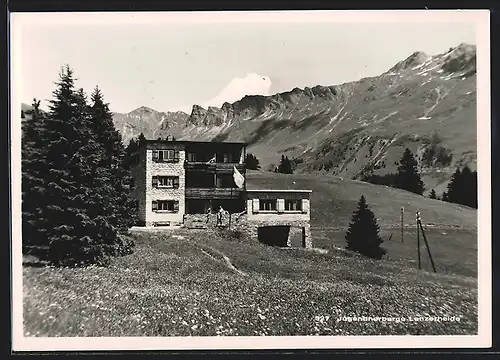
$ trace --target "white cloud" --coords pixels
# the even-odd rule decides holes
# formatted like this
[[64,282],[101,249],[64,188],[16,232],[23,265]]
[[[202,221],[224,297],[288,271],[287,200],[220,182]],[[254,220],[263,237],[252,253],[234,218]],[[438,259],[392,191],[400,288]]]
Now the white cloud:
[[224,102],[228,102],[231,103],[241,99],[246,95],[270,95],[269,91],[271,86],[271,81],[269,77],[255,73],[251,73],[242,78],[238,77],[233,78],[214,98],[202,104],[203,107],[214,106],[221,107]]
[[[215,97],[208,101],[198,104],[206,109],[210,106],[215,106],[220,108],[224,102],[232,103],[241,99],[246,95],[270,95],[271,81],[269,77],[255,73],[250,73],[243,77],[234,77]],[[170,108],[169,111],[181,111],[190,114],[192,109],[192,103],[191,105],[181,106]]]

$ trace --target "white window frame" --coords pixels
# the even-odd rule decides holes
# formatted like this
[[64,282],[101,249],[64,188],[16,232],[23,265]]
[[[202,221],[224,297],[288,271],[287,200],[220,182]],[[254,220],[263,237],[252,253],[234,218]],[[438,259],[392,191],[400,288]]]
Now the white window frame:
[[[167,213],[177,213],[175,210],[175,203],[178,201],[176,200],[155,200],[157,204],[157,209],[152,211],[154,212]],[[171,208],[169,210],[169,204],[171,204]]]
[[[293,213],[301,213],[302,211],[302,199],[285,199],[284,208],[284,212]],[[295,209],[292,208],[294,207],[293,205],[291,210],[290,208],[290,204],[296,204]]]
[[171,161],[175,160],[175,150],[173,149],[159,149],[158,152],[158,160],[161,161]]
[[[157,187],[160,188],[173,188],[174,186],[174,177],[170,176],[158,176],[158,183]],[[166,184],[162,184],[163,180],[167,183]]]
[[[277,212],[277,199],[259,199],[259,212],[273,212],[271,213]],[[274,204],[274,208],[273,210],[273,206],[267,206],[270,204]]]

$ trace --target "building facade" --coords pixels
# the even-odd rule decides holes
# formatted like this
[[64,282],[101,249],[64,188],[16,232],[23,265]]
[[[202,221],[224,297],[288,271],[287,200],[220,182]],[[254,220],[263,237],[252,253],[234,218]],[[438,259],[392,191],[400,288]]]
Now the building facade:
[[[246,169],[244,163],[246,155],[246,143],[147,140],[137,155],[137,164],[132,170],[134,181],[134,196],[138,205],[138,215],[141,226],[149,227],[166,226],[179,226],[203,228],[214,225],[219,226],[228,226],[233,220],[233,228],[240,228],[259,238],[287,238],[272,245],[290,246],[296,233],[300,229],[299,243],[304,247],[310,247],[310,190],[247,190],[246,185]],[[227,215],[224,224],[220,218],[214,223],[215,215],[221,207]],[[245,180],[240,188],[236,185],[234,177],[235,172],[240,174]]]

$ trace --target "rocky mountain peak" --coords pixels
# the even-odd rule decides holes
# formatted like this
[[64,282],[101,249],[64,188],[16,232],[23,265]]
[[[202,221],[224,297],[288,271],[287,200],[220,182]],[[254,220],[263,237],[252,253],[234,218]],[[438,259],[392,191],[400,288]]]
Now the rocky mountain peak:
[[429,57],[427,54],[421,51],[416,51],[418,52],[415,52],[409,56],[404,60],[399,62],[394,66],[389,70],[395,72],[396,72],[420,65],[427,61]]

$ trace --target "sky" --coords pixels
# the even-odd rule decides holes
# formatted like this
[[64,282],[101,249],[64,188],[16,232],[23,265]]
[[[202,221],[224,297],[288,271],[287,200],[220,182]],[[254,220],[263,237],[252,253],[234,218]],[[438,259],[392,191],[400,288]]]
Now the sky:
[[30,104],[34,97],[42,100],[42,108],[52,96],[61,66],[67,64],[74,70],[77,87],[82,87],[89,95],[97,84],[113,112],[127,113],[143,105],[159,111],[191,110],[193,104],[220,107],[225,101],[234,102],[246,95],[258,94],[267,95],[307,86],[339,84],[381,74],[416,51],[422,51],[430,55],[443,53],[463,42],[476,45],[475,23],[455,15],[442,18],[425,15],[412,17],[410,21],[400,16],[393,16],[383,21],[375,16],[347,21],[345,15],[315,18],[310,12],[287,20],[287,13],[274,13],[274,17],[262,19],[254,16],[197,14],[199,16],[164,14],[90,14],[16,14],[12,21],[13,67],[17,75],[13,77],[13,83],[18,86],[21,102]]

